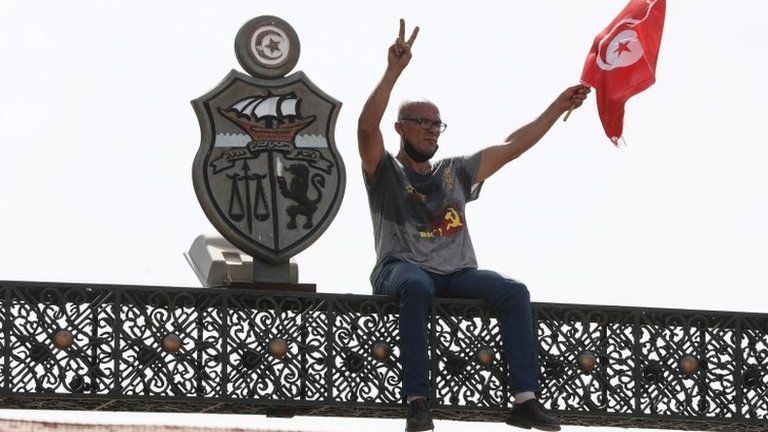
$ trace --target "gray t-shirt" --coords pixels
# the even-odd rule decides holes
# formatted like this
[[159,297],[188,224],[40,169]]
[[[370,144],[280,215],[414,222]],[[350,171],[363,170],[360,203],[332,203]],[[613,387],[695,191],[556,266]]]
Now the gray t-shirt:
[[481,183],[473,184],[480,162],[480,153],[465,157],[447,158],[434,163],[429,174],[421,174],[410,171],[388,152],[385,152],[376,171],[370,178],[364,173],[374,231],[377,262],[371,277],[373,281],[384,262],[392,257],[415,264],[428,271],[441,274],[448,274],[464,268],[477,268],[476,258],[465,220],[465,204],[479,197]]

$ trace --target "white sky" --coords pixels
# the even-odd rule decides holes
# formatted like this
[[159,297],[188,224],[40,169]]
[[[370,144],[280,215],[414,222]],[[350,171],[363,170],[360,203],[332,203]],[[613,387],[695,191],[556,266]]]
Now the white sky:
[[[376,2],[308,1],[42,1],[4,0],[0,5],[0,58],[2,62],[0,133],[4,162],[0,174],[0,279],[182,286],[199,285],[182,255],[198,234],[212,231],[191,188],[191,165],[201,137],[190,101],[211,89],[233,68],[240,69],[233,52],[234,34],[247,19],[266,14],[281,16],[296,29],[302,42],[299,66],[322,89],[344,103],[336,128],[336,144],[347,166],[347,192],[337,218],[321,239],[297,257],[302,281],[318,283],[318,292],[370,294],[368,274],[374,262],[371,224],[356,151],[355,127],[360,108],[384,70],[387,48],[396,36],[399,16],[421,26],[412,61],[393,93],[393,103],[411,95],[434,99],[449,127],[440,142],[442,156],[473,152],[503,139],[507,134],[537,116],[562,89],[577,82],[592,40],[626,4],[625,0],[492,2],[386,1]],[[480,264],[526,282],[535,301],[718,310],[767,312],[760,296],[768,247],[768,172],[764,168],[768,155],[763,135],[766,110],[764,17],[768,15],[768,3],[756,0],[736,1],[669,1],[655,86],[628,102],[625,120],[626,149],[615,149],[603,134],[593,97],[565,123],[559,122],[540,144],[487,181],[480,200],[468,207],[468,221]],[[400,430],[403,421],[323,419],[272,420],[260,416],[65,414],[0,411],[0,416],[91,421],[131,421],[351,431],[371,427]],[[390,151],[398,149],[392,108],[386,115],[383,127]],[[462,423],[438,422],[438,431],[463,431]],[[472,430],[507,431],[504,425],[479,424]]]

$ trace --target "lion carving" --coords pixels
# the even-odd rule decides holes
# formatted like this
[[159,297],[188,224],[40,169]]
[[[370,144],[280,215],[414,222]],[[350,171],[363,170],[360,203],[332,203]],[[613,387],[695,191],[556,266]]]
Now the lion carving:
[[302,228],[310,230],[313,226],[313,214],[316,212],[318,203],[322,200],[322,190],[325,186],[325,177],[318,173],[314,174],[311,178],[311,184],[315,190],[315,198],[311,200],[309,196],[310,190],[310,172],[308,166],[301,164],[291,164],[285,168],[292,176],[289,184],[283,176],[277,176],[277,181],[281,194],[286,198],[295,202],[285,208],[290,219],[287,225],[287,229],[296,229],[297,225],[296,220],[298,215],[304,216],[306,220]]

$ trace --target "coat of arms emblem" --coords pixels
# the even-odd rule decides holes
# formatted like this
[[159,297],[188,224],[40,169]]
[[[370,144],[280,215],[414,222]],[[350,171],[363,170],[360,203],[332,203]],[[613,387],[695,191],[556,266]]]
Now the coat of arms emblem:
[[287,23],[277,17],[263,16],[249,21],[241,29],[236,40],[237,57],[250,76],[233,70],[211,91],[192,102],[201,127],[202,139],[193,166],[193,180],[197,196],[206,215],[223,236],[243,251],[268,263],[279,264],[306,248],[324,232],[338,211],[345,189],[345,167],[334,143],[334,126],[341,104],[318,88],[300,71],[284,77],[298,59],[299,43],[294,31]]

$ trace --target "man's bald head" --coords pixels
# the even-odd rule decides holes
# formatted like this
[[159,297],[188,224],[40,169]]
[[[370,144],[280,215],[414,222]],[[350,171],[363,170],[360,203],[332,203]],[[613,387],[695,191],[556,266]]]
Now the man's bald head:
[[428,106],[434,108],[439,114],[439,110],[435,104],[431,101],[427,99],[423,98],[410,98],[402,101],[399,106],[398,111],[398,120],[409,117],[413,116],[413,111],[416,107],[423,106]]

